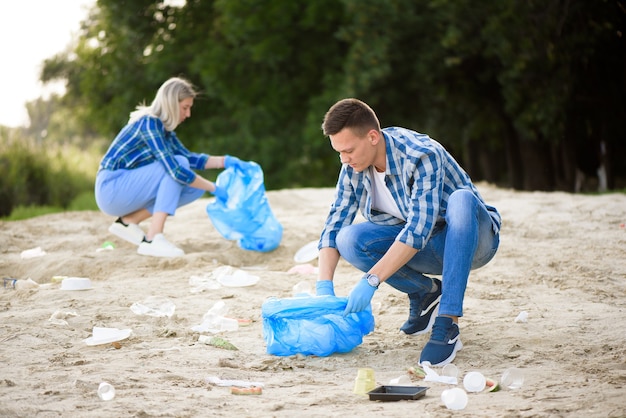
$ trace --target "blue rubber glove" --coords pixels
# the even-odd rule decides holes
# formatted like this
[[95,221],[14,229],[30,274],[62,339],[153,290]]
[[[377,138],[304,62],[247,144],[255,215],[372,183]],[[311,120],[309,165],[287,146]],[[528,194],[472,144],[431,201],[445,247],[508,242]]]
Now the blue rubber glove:
[[334,285],[332,280],[318,280],[316,283],[316,295],[319,296],[335,296],[334,289]]
[[212,193],[217,199],[223,201],[223,202],[227,202],[228,198],[228,194],[226,190],[226,189],[219,187],[216,186],[214,191]]
[[248,169],[249,163],[245,162],[236,157],[228,155],[226,155],[224,159],[224,167],[227,168],[231,168],[231,167],[237,170],[244,171],[247,167]]
[[344,311],[344,316],[365,310],[369,305],[374,294],[377,288],[373,287],[368,283],[367,279],[363,278],[356,285],[349,294],[347,305]]

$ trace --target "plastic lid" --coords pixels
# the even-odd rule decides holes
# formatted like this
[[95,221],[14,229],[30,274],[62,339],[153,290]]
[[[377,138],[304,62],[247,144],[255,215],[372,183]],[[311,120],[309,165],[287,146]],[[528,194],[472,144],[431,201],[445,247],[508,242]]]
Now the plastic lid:
[[309,262],[317,258],[319,254],[318,245],[318,241],[316,240],[310,242],[299,249],[294,256],[294,261],[298,263],[304,263]]
[[121,330],[116,328],[112,328],[94,327],[92,336],[84,340],[85,343],[90,346],[106,344],[126,339],[132,334],[132,330],[128,329]]
[[241,270],[236,270],[231,274],[226,274],[220,275],[217,279],[218,282],[224,286],[229,287],[242,287],[255,285],[259,280],[259,276],[251,275]]
[[61,285],[61,290],[88,290],[92,289],[92,285],[91,280],[87,278],[71,277],[67,277],[62,280]]

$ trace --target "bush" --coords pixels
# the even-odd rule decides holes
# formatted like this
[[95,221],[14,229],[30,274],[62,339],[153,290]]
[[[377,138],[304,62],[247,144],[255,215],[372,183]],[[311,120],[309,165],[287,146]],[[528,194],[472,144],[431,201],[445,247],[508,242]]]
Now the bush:
[[[22,138],[18,135],[15,141],[8,137],[0,142],[0,170],[3,174],[0,178],[0,217],[8,217],[18,206],[21,211],[32,212],[32,208],[42,206],[48,208],[43,210],[47,213],[53,208],[59,208],[53,211],[68,209],[76,197],[84,193],[93,192],[95,168],[91,176],[85,174],[84,167],[77,167],[68,161],[76,156],[67,149],[56,146],[49,146],[37,145],[32,141]],[[84,203],[79,203],[90,207],[94,207]]]

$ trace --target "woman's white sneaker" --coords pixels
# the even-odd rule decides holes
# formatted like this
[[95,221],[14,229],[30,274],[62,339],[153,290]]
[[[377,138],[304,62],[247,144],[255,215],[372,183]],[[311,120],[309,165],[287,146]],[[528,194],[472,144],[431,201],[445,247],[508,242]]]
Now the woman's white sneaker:
[[163,234],[156,234],[150,242],[146,241],[145,239],[140,243],[137,251],[139,255],[144,255],[156,257],[178,257],[184,255],[184,251],[168,241]]
[[139,245],[143,240],[145,235],[142,229],[136,224],[130,223],[126,225],[122,223],[121,218],[118,218],[109,228],[109,232],[126,241],[130,243],[135,245]]

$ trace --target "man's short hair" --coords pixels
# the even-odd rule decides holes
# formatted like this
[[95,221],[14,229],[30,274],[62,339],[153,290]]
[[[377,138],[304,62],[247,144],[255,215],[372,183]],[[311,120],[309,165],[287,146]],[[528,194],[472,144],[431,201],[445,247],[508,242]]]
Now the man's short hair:
[[325,115],[322,125],[322,130],[325,136],[335,135],[345,128],[351,129],[355,135],[361,137],[366,135],[371,129],[380,130],[380,123],[374,111],[367,104],[360,100],[353,98],[347,98],[339,101],[330,108]]

